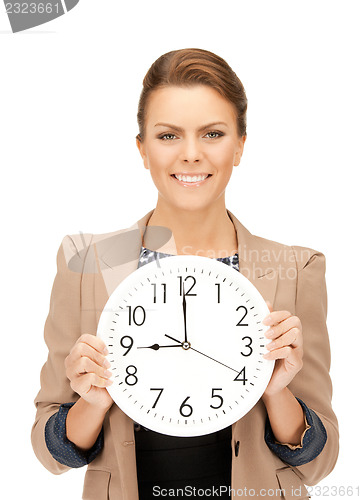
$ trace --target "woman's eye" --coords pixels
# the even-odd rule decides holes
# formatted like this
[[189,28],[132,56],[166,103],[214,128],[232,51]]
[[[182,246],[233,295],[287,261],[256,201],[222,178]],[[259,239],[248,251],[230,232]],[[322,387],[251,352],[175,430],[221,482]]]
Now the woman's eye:
[[215,131],[211,131],[207,133],[207,135],[209,134],[213,134],[214,136],[210,138],[217,138],[218,136],[222,136],[223,134],[223,133]]
[[160,136],[159,135],[159,139],[165,140],[169,140],[165,138],[169,136],[175,137],[175,135],[170,133],[166,133],[168,134],[164,134]]

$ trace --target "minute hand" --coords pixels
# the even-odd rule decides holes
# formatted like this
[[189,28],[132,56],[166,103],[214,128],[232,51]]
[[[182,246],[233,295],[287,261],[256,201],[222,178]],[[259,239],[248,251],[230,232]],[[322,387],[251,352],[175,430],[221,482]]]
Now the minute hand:
[[186,303],[184,287],[184,281],[183,283],[183,308],[184,326],[184,341],[185,343],[188,342],[187,339],[187,334],[186,317]]
[[[224,366],[237,373],[239,373],[239,371],[234,369],[227,365],[207,355],[196,349],[192,347],[188,347],[188,349],[191,349],[208,358]],[[184,343],[166,334],[165,335],[165,336],[179,343],[179,344],[183,344]]]

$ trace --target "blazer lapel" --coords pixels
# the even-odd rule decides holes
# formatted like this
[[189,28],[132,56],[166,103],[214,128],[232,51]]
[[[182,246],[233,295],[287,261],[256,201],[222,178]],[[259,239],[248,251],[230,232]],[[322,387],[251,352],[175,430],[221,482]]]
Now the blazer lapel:
[[251,234],[229,210],[226,210],[235,227],[237,235],[239,262],[239,270],[257,289],[265,300],[269,300],[273,305],[275,296],[278,278],[278,273],[276,268],[271,262],[269,249],[263,243],[263,239]]

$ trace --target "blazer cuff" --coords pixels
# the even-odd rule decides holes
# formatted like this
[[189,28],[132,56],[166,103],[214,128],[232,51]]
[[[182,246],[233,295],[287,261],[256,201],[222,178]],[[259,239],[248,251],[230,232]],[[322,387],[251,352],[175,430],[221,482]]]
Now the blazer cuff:
[[300,439],[300,443],[296,445],[292,445],[288,443],[282,443],[276,440],[275,441],[276,445],[277,444],[283,445],[288,447],[292,450],[293,450],[304,447],[303,446],[303,440],[307,430],[311,428],[311,425],[308,424],[306,414],[304,411],[305,428],[302,434]]
[[322,422],[316,413],[307,407],[303,401],[298,398],[296,398],[304,410],[305,422],[306,426],[302,434],[300,444],[296,445],[292,445],[276,441],[268,418],[266,419],[265,432],[265,441],[269,448],[282,460],[290,465],[297,466],[302,465],[311,461],[319,455],[324,447],[327,439],[327,432]]
[[93,461],[103,448],[104,440],[103,426],[96,441],[92,448],[88,450],[82,450],[69,440],[66,435],[66,420],[69,409],[75,404],[75,402],[69,403],[61,404],[57,413],[53,414],[48,420],[45,426],[45,441],[49,451],[55,460],[64,465],[74,468],[78,468],[88,464]]

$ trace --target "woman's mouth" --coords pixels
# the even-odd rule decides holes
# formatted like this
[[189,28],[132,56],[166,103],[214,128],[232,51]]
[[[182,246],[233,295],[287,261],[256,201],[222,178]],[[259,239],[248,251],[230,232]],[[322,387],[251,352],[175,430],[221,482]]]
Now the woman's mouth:
[[171,177],[172,177],[181,185],[187,187],[195,187],[199,186],[203,184],[207,181],[208,178],[212,176],[212,174],[204,174],[192,176],[181,174],[172,174]]

